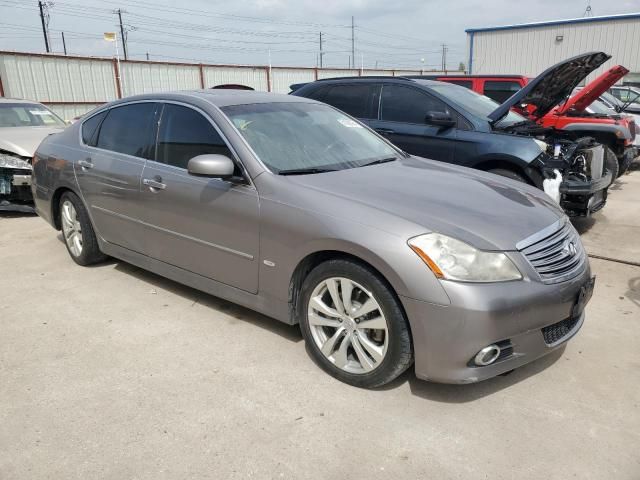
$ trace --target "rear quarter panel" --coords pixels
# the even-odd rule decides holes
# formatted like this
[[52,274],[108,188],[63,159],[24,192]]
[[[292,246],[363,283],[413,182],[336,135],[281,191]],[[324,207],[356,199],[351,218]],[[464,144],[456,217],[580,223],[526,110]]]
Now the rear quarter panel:
[[78,140],[78,133],[79,123],[69,127],[59,134],[50,135],[40,144],[34,156],[32,183],[32,191],[37,213],[55,228],[59,228],[53,215],[57,194],[63,189],[67,189],[79,194],[73,166],[74,162],[80,157],[80,146]]

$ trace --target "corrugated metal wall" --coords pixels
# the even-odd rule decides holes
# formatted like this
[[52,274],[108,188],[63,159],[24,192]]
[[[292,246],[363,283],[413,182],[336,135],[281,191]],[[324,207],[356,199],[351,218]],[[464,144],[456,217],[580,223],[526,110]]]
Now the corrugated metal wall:
[[117,63],[111,59],[0,51],[0,93],[7,97],[24,98],[44,103],[66,120],[77,117],[103,103],[123,96],[160,91],[207,88],[222,84],[243,84],[261,91],[268,91],[270,82],[272,91],[279,93],[288,93],[290,84],[309,82],[324,78],[365,75],[404,75],[419,74],[420,70],[410,71],[338,69],[297,68],[256,66],[232,66],[130,61],[120,61],[122,92],[116,82]]
[[[614,58],[588,77],[589,81],[613,65],[622,64],[634,72],[640,72],[640,57],[638,43],[640,36],[640,19],[626,19],[624,20],[610,20],[599,22],[552,25],[536,27],[474,32],[473,37],[473,74],[520,74],[534,77],[550,66],[572,56],[591,51],[605,51]],[[559,36],[563,36],[561,42],[555,39]]]
[[103,104],[102,103],[88,104],[60,103],[56,103],[54,104],[47,104],[48,107],[64,120],[72,120],[77,117],[79,117]]
[[210,88],[217,85],[224,84],[240,84],[248,86],[261,91],[267,90],[267,69],[263,67],[245,67],[223,66],[203,66],[205,88]]
[[298,83],[305,83],[315,81],[316,78],[314,69],[275,68],[271,68],[271,90],[276,93],[288,93],[290,90],[289,86]]
[[123,90],[123,96],[127,96],[160,91],[180,90],[197,89],[201,88],[200,71],[198,66],[180,65],[144,63],[137,63],[121,62],[121,66]]
[[82,59],[74,58],[61,59],[56,57],[21,55],[0,55],[0,76],[5,96],[37,100],[43,102],[97,102],[109,101],[117,98],[117,93],[111,60]]

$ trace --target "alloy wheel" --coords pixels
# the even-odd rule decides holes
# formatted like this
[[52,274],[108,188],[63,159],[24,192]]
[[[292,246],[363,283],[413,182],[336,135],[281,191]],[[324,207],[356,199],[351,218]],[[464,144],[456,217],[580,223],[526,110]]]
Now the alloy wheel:
[[324,356],[338,368],[352,374],[366,374],[378,368],[386,356],[389,338],[387,321],[379,304],[372,293],[359,284],[347,278],[333,277],[324,280],[316,286],[311,295],[307,311],[308,322],[313,340]]
[[65,200],[62,205],[61,211],[62,229],[65,241],[71,253],[75,257],[79,257],[82,253],[83,244],[82,229],[75,207],[69,200]]

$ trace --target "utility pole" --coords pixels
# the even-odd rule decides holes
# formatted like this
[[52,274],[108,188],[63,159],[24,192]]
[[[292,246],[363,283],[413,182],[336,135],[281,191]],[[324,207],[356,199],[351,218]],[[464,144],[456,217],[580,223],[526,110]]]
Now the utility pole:
[[44,38],[46,50],[47,53],[50,53],[49,39],[48,38],[47,23],[45,20],[45,11],[47,7],[43,2],[39,0],[38,2],[42,27]]
[[61,32],[62,40],[63,45],[64,55],[67,55],[67,51],[65,39],[64,32]]
[[442,71],[446,73],[447,58],[446,57],[447,52],[448,48],[446,44],[442,44]]
[[351,62],[351,68],[355,68],[355,35],[354,33],[355,29],[354,22],[354,18],[352,15],[351,32],[351,41],[352,45]]
[[323,53],[322,32],[319,32],[319,64],[320,68],[323,68]]
[[119,19],[119,23],[121,34],[122,46],[123,50],[124,60],[128,59],[126,40],[124,28],[122,20],[122,9],[118,9],[114,12],[118,15]]

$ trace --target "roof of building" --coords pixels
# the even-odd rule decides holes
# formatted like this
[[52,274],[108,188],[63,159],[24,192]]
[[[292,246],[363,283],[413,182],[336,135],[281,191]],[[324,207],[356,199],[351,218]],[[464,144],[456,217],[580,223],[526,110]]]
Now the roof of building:
[[528,28],[534,28],[550,26],[587,23],[611,21],[634,19],[640,19],[640,12],[635,13],[619,14],[615,15],[577,18],[572,19],[556,20],[517,24],[466,29],[465,32],[468,33],[484,32]]

